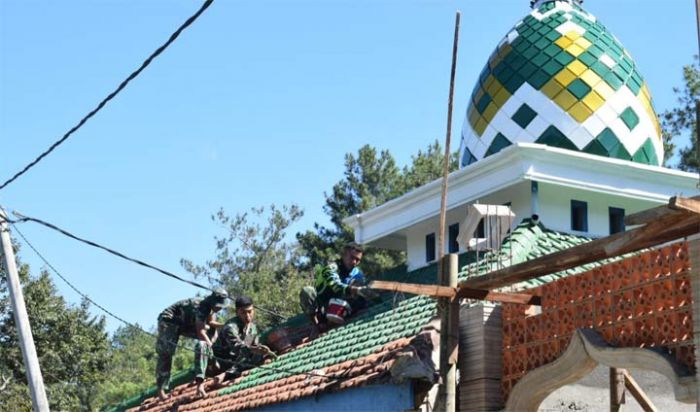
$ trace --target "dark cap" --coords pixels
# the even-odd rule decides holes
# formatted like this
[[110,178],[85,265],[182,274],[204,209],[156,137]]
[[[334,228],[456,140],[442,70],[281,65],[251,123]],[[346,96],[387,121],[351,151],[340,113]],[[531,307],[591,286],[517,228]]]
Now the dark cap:
[[226,300],[228,296],[227,292],[222,288],[218,288],[211,293],[205,300],[209,302],[212,306],[221,307],[225,305]]
[[236,309],[243,308],[245,308],[253,305],[253,301],[250,297],[246,296],[239,296],[235,301],[235,305]]

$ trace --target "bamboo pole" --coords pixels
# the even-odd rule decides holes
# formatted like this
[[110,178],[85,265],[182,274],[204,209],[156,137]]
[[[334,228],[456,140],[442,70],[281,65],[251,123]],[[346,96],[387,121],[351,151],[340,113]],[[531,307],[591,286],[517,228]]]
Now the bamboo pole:
[[450,158],[451,129],[452,125],[453,100],[458,48],[461,13],[457,10],[455,20],[454,37],[453,44],[452,59],[448,105],[445,151],[444,155],[441,200],[441,204],[439,221],[438,252],[438,260],[439,264],[438,269],[438,274],[444,274],[444,266],[442,257],[445,255],[445,237],[446,215],[446,207]]

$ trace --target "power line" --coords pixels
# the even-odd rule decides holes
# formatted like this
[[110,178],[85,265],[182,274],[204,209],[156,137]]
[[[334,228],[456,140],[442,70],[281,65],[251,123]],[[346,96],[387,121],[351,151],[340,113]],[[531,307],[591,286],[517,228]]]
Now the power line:
[[[81,238],[51,223],[35,218],[23,215],[20,212],[12,211],[20,219],[12,221],[7,220],[9,224],[29,221],[37,223],[60,233],[70,238],[102,250],[128,261],[143,266],[180,281],[208,291],[213,291],[215,290],[197,282],[185,279],[169,271],[160,268],[145,262],[138,259],[132,258],[120,252],[86,239]],[[286,321],[288,318],[271,310],[255,304],[256,309],[276,317],[281,320]]]
[[[115,314],[98,303],[80,290],[54,267],[36,248],[16,226],[8,220],[8,222],[24,241],[45,264],[62,280],[73,290],[79,295],[97,307],[109,316],[138,331],[157,339],[158,335],[145,330],[137,324],[132,323]],[[296,374],[302,374],[313,377],[320,377],[340,381],[348,378],[346,376],[350,369],[339,375],[323,375],[312,372],[298,372],[280,368],[263,365],[256,365],[251,363],[241,362],[241,363],[258,368],[275,372],[286,373],[291,375]],[[189,347],[179,342],[171,341],[169,342],[179,348],[190,351],[194,351],[194,348]],[[226,362],[230,362],[230,360],[225,358],[217,357],[212,354],[210,358]]]
[[75,132],[79,129],[92,117],[96,114],[111,100],[127,86],[129,82],[135,78],[159,55],[178,38],[180,34],[198,18],[213,2],[213,0],[206,0],[197,12],[190,17],[171,35],[167,41],[153,52],[141,65],[138,69],[133,72],[112,92],[105,98],[91,111],[57,141],[52,144],[49,148],[0,186],[0,191],[33,167],[65,141]]
[[17,212],[12,212],[21,219],[18,221],[31,221],[42,225],[80,242],[105,251],[120,258],[156,271],[180,281],[205,290],[214,291],[213,289],[204,285],[181,277],[173,273],[157,267],[138,259],[132,258],[122,253],[107,247],[86,239],[81,238],[71,233],[52,224],[36,218],[25,216]]

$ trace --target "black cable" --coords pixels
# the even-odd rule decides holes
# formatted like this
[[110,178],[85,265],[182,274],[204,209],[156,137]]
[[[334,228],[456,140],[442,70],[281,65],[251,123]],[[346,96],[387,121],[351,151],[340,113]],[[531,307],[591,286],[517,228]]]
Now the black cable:
[[177,39],[179,35],[199,17],[213,2],[213,0],[206,0],[197,12],[186,20],[169,38],[166,42],[154,51],[141,65],[138,69],[133,72],[112,92],[104,99],[91,111],[57,141],[52,144],[49,148],[0,186],[0,191],[33,167],[65,141],[75,132],[79,129],[92,117],[96,114],[111,100],[126,87],[129,82],[135,78],[159,55],[171,44]]
[[[26,237],[14,224],[12,224],[13,230],[15,230],[23,240],[49,268],[73,290],[79,295],[97,307],[109,316],[138,331],[157,339],[158,335],[147,331],[138,325],[130,322],[115,314],[89,297],[89,296],[81,291],[64,276],[40,253]],[[277,368],[263,365],[257,365],[250,363],[243,362],[237,362],[253,367],[276,372],[287,373],[291,375],[302,374],[313,377],[320,377],[340,381],[348,378],[344,376],[349,370],[339,376],[333,375],[323,375],[310,372],[295,372],[290,370]],[[176,347],[190,351],[194,351],[194,348],[188,347],[184,343],[171,341]],[[230,360],[212,355],[208,356],[213,359],[225,362],[230,362]]]
[[[126,256],[122,253],[92,241],[81,238],[48,222],[35,218],[23,215],[13,210],[13,214],[20,218],[9,223],[31,221],[42,225],[80,242],[84,243],[107,252],[121,258],[156,271],[180,281],[205,290],[214,292],[214,289],[193,281],[181,277],[173,273],[137,259]],[[274,316],[285,322],[288,318],[273,311],[256,304],[254,308]]]
[[205,290],[214,291],[213,289],[201,284],[181,277],[173,273],[149,264],[137,259],[129,257],[119,252],[91,241],[79,237],[71,233],[52,224],[36,218],[25,216],[15,211],[14,214],[24,221],[31,221],[42,225],[73,239],[86,244],[105,251],[116,256],[131,262],[151,269],[180,281]]

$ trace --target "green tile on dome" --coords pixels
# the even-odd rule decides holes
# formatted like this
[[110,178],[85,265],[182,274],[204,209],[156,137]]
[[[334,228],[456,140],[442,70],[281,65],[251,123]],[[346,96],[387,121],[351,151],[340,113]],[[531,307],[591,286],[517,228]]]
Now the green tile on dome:
[[543,52],[539,52],[537,56],[536,56],[532,59],[532,63],[541,68],[548,62],[551,58],[544,53]]
[[580,78],[576,78],[573,82],[571,82],[567,88],[578,100],[582,99],[592,90],[591,87],[582,80]]
[[490,95],[486,92],[484,95],[477,104],[476,108],[479,113],[483,113],[488,105],[492,100]]
[[623,83],[622,79],[619,78],[615,73],[611,71],[606,75],[603,77],[607,84],[611,87],[616,91],[620,89],[622,87]]
[[551,57],[553,57],[560,53],[562,49],[557,45],[555,44],[551,44],[545,48],[543,49],[544,53]]
[[554,60],[550,60],[542,66],[542,70],[547,73],[550,77],[552,77],[559,73],[564,67],[563,65]]
[[610,69],[603,63],[601,61],[597,61],[592,64],[591,68],[599,77],[603,78],[609,74],[612,73]]
[[516,91],[521,87],[524,82],[525,84],[525,78],[516,73],[513,73],[512,78],[511,76],[509,80],[505,81],[504,86],[511,94],[515,94]]
[[603,156],[607,157],[609,156],[609,152],[608,151],[600,142],[596,140],[592,140],[585,148],[584,146],[583,152],[591,154]]
[[555,56],[555,60],[564,66],[566,66],[570,63],[575,60],[575,57],[571,55],[567,52],[563,51],[561,52]]
[[518,73],[525,78],[528,79],[539,69],[533,64],[528,61],[519,70]]
[[461,161],[462,168],[476,162],[477,160],[476,158],[467,147],[466,149],[465,147],[464,152]]
[[591,67],[598,59],[588,52],[584,52],[578,56],[578,59],[584,64],[588,67]]
[[524,103],[520,107],[512,117],[512,120],[518,124],[521,128],[525,129],[532,121],[537,115],[537,113],[531,107]]
[[628,106],[619,116],[621,119],[630,130],[630,131],[634,129],[639,123],[639,117],[632,108]]
[[636,162],[645,164],[658,165],[658,160],[654,146],[651,138],[647,138],[644,144],[637,150],[632,158],[632,160]]
[[614,132],[609,128],[605,128],[596,138],[595,140],[601,143],[606,150],[610,153],[616,145],[619,145],[620,141]]
[[533,59],[538,55],[539,51],[538,49],[532,46],[530,46],[527,50],[522,53],[522,56],[528,60],[529,61]]
[[510,140],[509,140],[504,136],[500,133],[498,133],[492,142],[485,154],[484,157],[486,157],[496,153],[512,144]]
[[545,130],[535,142],[536,143],[545,144],[551,146],[572,150],[578,150],[575,144],[570,140],[558,129],[554,126],[550,126],[549,128]]
[[610,152],[610,156],[624,160],[631,160],[632,156],[626,149],[622,143],[620,141]]
[[541,70],[537,70],[534,74],[529,77],[528,81],[531,86],[537,90],[539,90],[549,81],[551,77],[545,72]]

